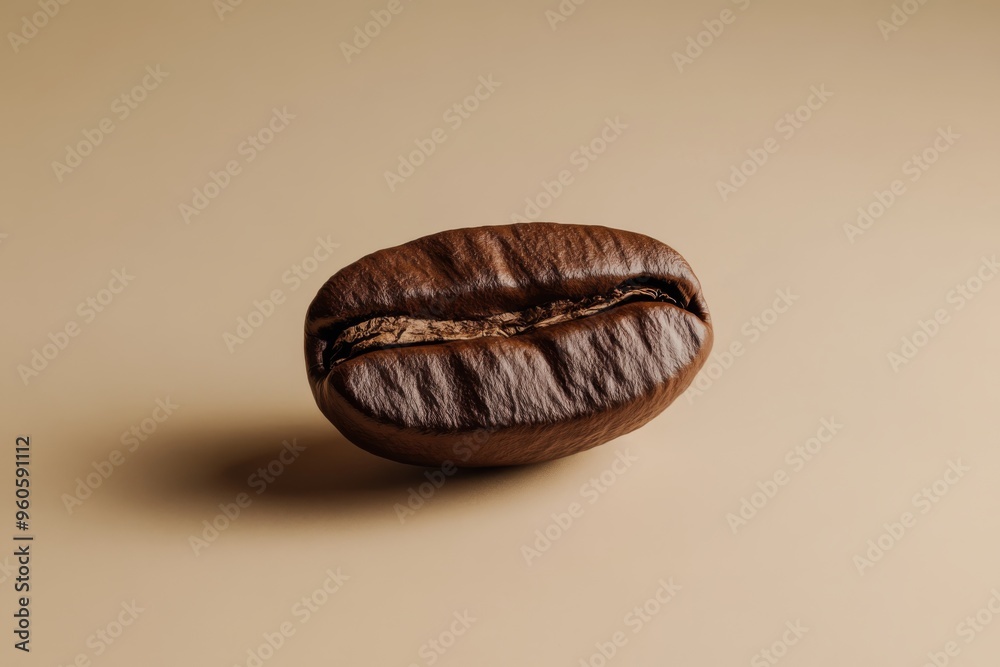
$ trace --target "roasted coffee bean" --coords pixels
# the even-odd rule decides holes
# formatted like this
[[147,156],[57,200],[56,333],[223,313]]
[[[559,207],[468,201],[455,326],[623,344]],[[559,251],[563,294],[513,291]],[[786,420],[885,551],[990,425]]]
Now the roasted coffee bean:
[[712,327],[699,282],[685,260],[669,246],[641,234],[597,226],[548,223],[529,223],[449,230],[373,253],[340,270],[321,288],[308,310],[305,329],[305,350],[309,381],[319,408],[348,439],[368,451],[393,460],[420,465],[497,466],[546,461],[588,449],[640,427],[657,415],[688,387],[707,358],[712,344]]

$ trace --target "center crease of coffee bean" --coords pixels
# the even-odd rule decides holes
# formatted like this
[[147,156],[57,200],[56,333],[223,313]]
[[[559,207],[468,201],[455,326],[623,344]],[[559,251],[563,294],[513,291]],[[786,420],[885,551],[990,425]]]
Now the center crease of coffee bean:
[[665,302],[684,308],[683,304],[659,287],[635,283],[624,283],[608,293],[576,300],[568,299],[558,300],[517,311],[505,312],[473,319],[435,319],[405,315],[379,316],[357,323],[342,330],[334,339],[324,355],[328,368],[369,351],[404,346],[423,345],[490,337],[508,337],[597,314],[628,302],[645,301]]

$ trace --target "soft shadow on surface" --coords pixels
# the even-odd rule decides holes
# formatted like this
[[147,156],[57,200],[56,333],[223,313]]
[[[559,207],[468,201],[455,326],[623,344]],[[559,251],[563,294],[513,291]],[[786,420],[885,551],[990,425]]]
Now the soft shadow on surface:
[[[157,434],[130,456],[115,487],[125,502],[143,504],[167,511],[180,505],[231,502],[239,493],[247,493],[255,504],[327,508],[383,507],[406,502],[409,490],[429,481],[428,475],[444,481],[440,494],[435,491],[435,501],[478,493],[515,480],[549,474],[559,462],[520,467],[462,469],[447,477],[437,469],[402,464],[377,457],[353,445],[328,424],[300,424],[245,426],[233,428]],[[296,454],[294,447],[305,448]]]

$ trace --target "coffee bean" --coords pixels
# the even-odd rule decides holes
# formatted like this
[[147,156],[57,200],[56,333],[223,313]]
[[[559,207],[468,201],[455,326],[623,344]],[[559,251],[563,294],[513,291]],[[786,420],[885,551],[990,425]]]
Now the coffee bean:
[[350,441],[373,453],[397,461],[421,465],[497,466],[541,462],[580,452],[639,428],[662,411],[687,388],[708,357],[713,342],[711,321],[699,283],[687,262],[669,246],[638,233],[595,226],[550,223],[528,223],[449,230],[370,254],[336,273],[320,290],[307,311],[305,349],[309,381],[320,410]]

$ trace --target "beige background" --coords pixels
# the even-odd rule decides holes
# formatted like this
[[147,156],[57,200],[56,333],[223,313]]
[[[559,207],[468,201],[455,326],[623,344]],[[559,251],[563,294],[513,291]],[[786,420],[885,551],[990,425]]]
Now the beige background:
[[[13,440],[26,432],[33,442],[32,653],[12,650],[12,559],[0,560],[3,665],[129,665],[248,665],[264,638],[288,621],[295,630],[266,665],[598,665],[598,644],[626,637],[607,665],[763,665],[770,646],[790,665],[922,665],[954,640],[953,665],[994,665],[1000,650],[1000,617],[970,635],[966,623],[1000,590],[1000,458],[996,431],[1000,279],[975,284],[984,258],[998,253],[998,8],[993,2],[927,1],[897,31],[885,32],[892,2],[586,2],[564,21],[549,24],[558,2],[401,1],[402,11],[349,62],[341,47],[388,2],[242,2],[223,14],[210,0],[153,3],[95,0],[67,3],[28,40],[0,48],[4,103],[0,264],[3,288],[2,541],[13,536]],[[537,218],[623,227],[653,235],[683,252],[702,279],[715,322],[717,355],[692,392],[643,429],[585,454],[534,468],[464,474],[451,478],[402,523],[394,508],[425,480],[424,471],[376,459],[347,444],[314,408],[299,348],[305,307],[327,276],[370,251],[446,228],[509,222],[565,168],[573,180]],[[384,176],[437,127],[448,139],[393,192]],[[233,353],[223,336],[275,289],[285,300]],[[232,159],[241,171],[188,225],[179,209]],[[307,450],[258,496],[247,479],[276,455],[287,438]],[[253,502],[197,556],[189,540],[242,492]],[[107,117],[115,129],[61,181],[52,165]],[[778,151],[724,201],[717,184],[771,137]],[[916,521],[878,562],[860,572],[855,558],[907,511]],[[735,533],[726,517],[782,470],[788,482]],[[39,374],[23,381],[18,369],[71,321],[81,328]],[[851,242],[845,228],[898,178],[904,191],[878,220]],[[338,569],[351,578],[303,623],[292,607]],[[889,360],[941,308],[948,320],[910,362],[894,370]],[[132,453],[119,439],[167,399],[180,406]],[[529,564],[522,551],[575,501],[584,512]],[[800,471],[785,455],[815,436],[824,417],[844,426]],[[121,465],[71,512],[63,499],[117,449]],[[135,278],[90,322],[78,308],[123,268]],[[276,107],[295,116],[251,162],[239,145],[268,124]],[[318,236],[340,245],[299,287],[282,276],[314,251]],[[627,614],[672,579],[681,590],[637,631]],[[681,69],[673,57],[726,8],[731,22]],[[500,84],[457,129],[443,115],[474,92],[482,75]],[[808,101],[813,85],[833,93],[792,136],[775,124]],[[597,160],[582,163],[578,153],[611,118],[628,126]],[[959,135],[916,182],[906,162],[934,144],[939,128]],[[115,102],[158,66],[167,76],[124,118]],[[108,648],[92,637],[133,601],[144,610]],[[958,461],[968,469],[937,503],[913,498]],[[22,32],[39,5],[12,0],[0,12],[3,32]],[[612,466],[620,451],[638,459],[602,494],[580,488]],[[477,620],[441,656],[427,646],[451,625],[465,611]],[[798,297],[785,313],[768,313],[780,289]],[[960,308],[957,284],[983,289]],[[809,630],[787,648],[786,622]],[[722,358],[738,342],[742,356]]]

